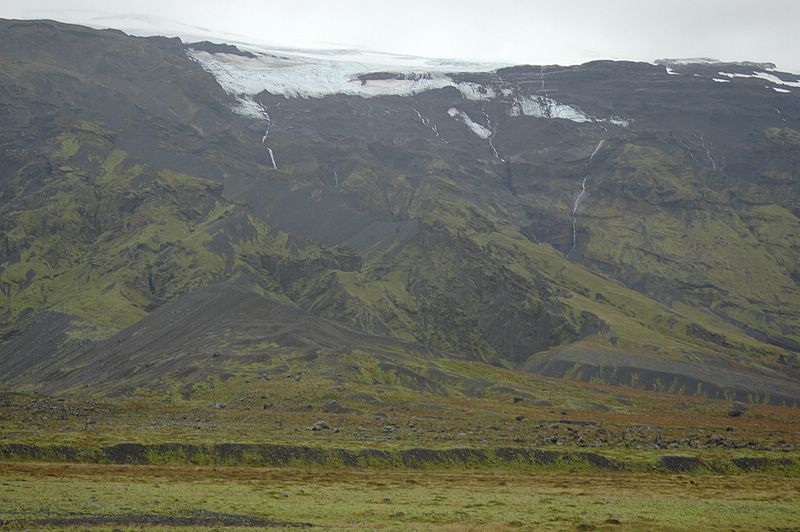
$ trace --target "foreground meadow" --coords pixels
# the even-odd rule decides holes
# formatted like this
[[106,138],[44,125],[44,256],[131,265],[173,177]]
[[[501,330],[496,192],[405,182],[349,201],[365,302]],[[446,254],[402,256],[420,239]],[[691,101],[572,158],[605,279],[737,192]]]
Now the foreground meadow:
[[76,464],[0,463],[0,520],[7,529],[57,529],[72,527],[77,529],[186,528],[261,528],[279,526],[336,529],[434,529],[457,530],[481,529],[594,530],[795,530],[800,529],[800,478],[779,476],[595,472],[502,473],[459,471],[399,471],[280,469],[260,468]]

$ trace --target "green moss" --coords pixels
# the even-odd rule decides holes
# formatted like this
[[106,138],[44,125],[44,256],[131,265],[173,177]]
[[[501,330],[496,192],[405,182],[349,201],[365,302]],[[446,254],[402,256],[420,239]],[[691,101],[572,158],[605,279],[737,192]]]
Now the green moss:
[[[192,288],[213,282],[235,272],[229,269],[253,270],[248,263],[227,256],[211,244],[219,226],[236,208],[220,197],[221,186],[214,182],[168,171],[160,172],[157,181],[143,180],[134,188],[130,184],[145,171],[143,166],[128,161],[128,155],[107,143],[107,132],[95,124],[83,123],[76,128],[76,136],[60,136],[64,157],[76,154],[77,137],[86,137],[86,158],[75,162],[87,169],[74,168],[50,180],[47,187],[38,192],[32,207],[12,214],[13,223],[7,237],[15,242],[24,242],[18,261],[7,263],[0,269],[0,282],[9,288],[0,294],[0,303],[12,312],[4,319],[11,322],[25,310],[52,310],[77,317],[70,335],[73,339],[95,339],[107,337],[141,319],[153,303],[166,301]],[[275,248],[272,234],[261,224],[252,228],[258,246]]]
[[[723,205],[724,200],[712,192],[703,192],[706,201],[721,202],[713,209],[693,205],[699,196],[702,177],[689,172],[690,165],[654,148],[626,145],[614,163],[614,174],[600,177],[598,186],[605,191],[594,194],[584,208],[578,228],[584,228],[582,254],[591,263],[613,266],[614,274],[624,282],[637,282],[645,293],[681,295],[672,299],[690,302],[691,308],[681,305],[681,313],[701,322],[705,328],[716,332],[741,349],[767,356],[775,352],[774,348],[755,341],[724,320],[747,324],[751,328],[781,335],[772,316],[787,308],[800,308],[800,300],[792,289],[791,264],[797,261],[797,253],[792,244],[800,226],[793,215],[777,205],[756,207],[735,211]],[[725,350],[725,346],[705,344],[704,349]],[[635,313],[649,324],[652,315]],[[674,335],[674,326],[669,331],[659,327],[666,335]],[[609,195],[606,187],[612,187],[613,194]]]
[[60,139],[60,156],[64,158],[68,158],[72,157],[77,153],[80,148],[80,144],[77,139],[73,136],[66,135],[62,135]]
[[767,128],[764,133],[767,139],[778,144],[800,146],[800,132],[790,128]]

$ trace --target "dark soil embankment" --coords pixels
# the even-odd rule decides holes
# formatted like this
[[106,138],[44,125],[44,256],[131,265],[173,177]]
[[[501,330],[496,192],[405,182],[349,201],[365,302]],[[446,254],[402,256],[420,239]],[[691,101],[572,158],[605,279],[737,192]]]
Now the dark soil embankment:
[[574,471],[587,470],[610,471],[650,471],[670,473],[734,473],[752,472],[800,475],[800,461],[792,457],[777,458],[764,456],[751,457],[735,456],[728,457],[666,456],[655,453],[651,456],[626,459],[615,458],[594,452],[516,448],[477,449],[467,448],[436,449],[418,448],[398,450],[363,449],[357,450],[287,445],[226,443],[218,444],[186,444],[174,443],[152,444],[125,443],[105,447],[85,448],[66,446],[40,446],[24,444],[0,444],[1,461],[154,465],[177,465],[322,468],[331,469],[347,467],[369,469],[491,469],[533,471]]

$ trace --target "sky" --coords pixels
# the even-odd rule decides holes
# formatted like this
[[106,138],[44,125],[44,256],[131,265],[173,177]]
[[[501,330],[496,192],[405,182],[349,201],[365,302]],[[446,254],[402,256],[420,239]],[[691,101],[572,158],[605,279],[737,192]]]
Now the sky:
[[547,2],[531,0],[307,0],[1,0],[0,18],[48,18],[100,27],[116,27],[135,34],[152,33],[154,26],[173,35],[248,42],[260,45],[305,48],[351,48],[423,56],[506,63],[551,64],[574,64],[596,59],[625,59],[651,61],[661,58],[711,57],[719,60],[773,62],[781,69],[800,73],[800,0],[551,0]]

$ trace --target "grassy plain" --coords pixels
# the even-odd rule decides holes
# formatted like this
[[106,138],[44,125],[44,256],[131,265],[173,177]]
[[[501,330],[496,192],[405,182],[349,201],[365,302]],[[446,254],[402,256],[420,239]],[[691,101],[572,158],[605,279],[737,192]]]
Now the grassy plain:
[[465,471],[381,471],[187,467],[51,464],[0,464],[0,518],[9,528],[59,528],[67,526],[102,529],[152,527],[223,527],[310,526],[331,529],[419,529],[470,530],[481,529],[594,530],[796,530],[800,525],[800,479],[767,476],[663,475],[600,472],[519,474]]

